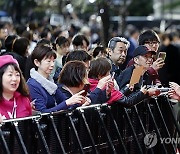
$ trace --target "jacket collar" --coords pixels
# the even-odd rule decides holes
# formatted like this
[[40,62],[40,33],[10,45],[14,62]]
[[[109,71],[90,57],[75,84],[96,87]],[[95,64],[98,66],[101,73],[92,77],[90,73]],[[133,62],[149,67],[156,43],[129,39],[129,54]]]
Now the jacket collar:
[[54,82],[52,78],[47,79],[45,78],[41,75],[33,68],[30,70],[30,74],[31,78],[35,79],[38,83],[40,83],[43,88],[45,88],[50,95],[55,94],[56,90],[57,90],[57,86]]

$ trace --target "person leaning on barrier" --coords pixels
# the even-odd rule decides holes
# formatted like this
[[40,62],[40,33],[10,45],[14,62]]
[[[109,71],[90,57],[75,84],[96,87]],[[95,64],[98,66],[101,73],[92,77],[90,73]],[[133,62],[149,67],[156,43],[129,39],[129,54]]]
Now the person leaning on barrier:
[[84,103],[85,96],[80,95],[84,92],[82,91],[74,95],[68,99],[66,101],[66,97],[58,88],[58,87],[53,81],[50,76],[52,70],[53,70],[55,58],[56,58],[56,54],[52,47],[48,45],[40,45],[35,48],[32,53],[31,57],[35,67],[30,70],[30,74],[31,78],[28,79],[27,83],[29,87],[31,99],[35,102],[35,109],[41,112],[53,112],[55,111],[68,109],[71,105]]
[[[153,55],[156,53],[150,49],[149,49],[145,46],[141,45],[143,46],[139,46],[134,50],[133,54],[134,58],[133,57],[134,63],[134,65],[132,65],[125,69],[120,75],[117,79],[117,82],[121,91],[123,91],[125,94],[128,90],[125,89],[131,89],[132,92],[138,91],[140,90],[142,86],[151,85],[152,83],[152,79],[149,74],[148,74],[146,70],[152,65],[153,61]],[[127,86],[130,82],[131,77],[134,69],[140,67],[140,66],[143,67],[143,73],[140,78],[139,82],[134,85],[131,87],[127,87]],[[149,96],[156,95],[157,89],[156,87],[152,87],[148,89],[147,88],[147,92]],[[131,94],[130,90],[129,91]]]
[[30,116],[32,115],[32,111],[29,96],[29,92],[26,83],[24,79],[18,63],[16,59],[15,59],[10,55],[3,55],[5,56],[0,56],[0,118],[1,120],[0,121],[2,122],[2,119],[19,118],[23,117]]
[[[86,52],[82,50],[78,50],[80,51],[75,51],[70,53],[67,57],[67,65],[66,63],[62,70],[59,77],[60,88],[62,91],[63,92],[67,94],[66,96],[70,97],[69,93],[68,91],[72,89],[74,90],[74,89],[78,90],[82,88],[83,87],[87,90],[88,90],[88,93],[87,97],[90,98],[91,102],[91,104],[96,104],[101,102],[103,103],[107,101],[106,91],[104,90],[102,90],[105,85],[110,78],[110,75],[100,80],[99,81],[96,87],[93,91],[89,91],[90,90],[86,89],[88,85],[84,83],[89,83],[87,76],[88,78],[89,65],[91,56]],[[86,75],[85,73],[86,71]]]
[[[88,73],[87,68],[84,62],[74,60],[76,61],[70,61],[66,63],[64,67],[63,67],[61,72],[59,76],[58,83],[59,83],[58,86],[62,92],[66,95],[67,98],[69,98],[73,95],[83,90],[85,85],[89,84],[87,79]],[[86,102],[84,104],[83,102],[82,106],[87,105],[88,105],[92,102],[91,101],[87,96],[87,92],[88,91],[82,93],[82,95],[87,99],[83,100]],[[81,105],[81,104],[77,104],[70,108],[72,109]]]
[[[89,68],[89,64],[92,58],[91,55],[90,55],[84,50],[75,50],[71,52],[70,51],[65,60],[65,63],[69,62],[67,61],[72,61],[77,60],[85,62],[87,68],[88,66]],[[59,68],[55,73],[53,78],[55,82],[57,82],[59,75],[62,69],[63,68]]]
[[[109,99],[107,101],[108,104],[119,103],[125,106],[129,106],[129,107],[136,104],[149,97],[150,96],[146,95],[147,92],[145,88],[141,88],[141,90],[134,93],[133,93],[127,97],[121,92],[115,89],[114,86],[114,77],[112,76],[108,81],[106,85],[102,88],[105,89],[106,89],[107,95],[109,95]],[[90,90],[94,90],[98,83],[101,78],[106,77],[110,75],[111,66],[110,61],[106,58],[98,58],[96,59],[91,61],[89,74]]]
[[[138,39],[139,45],[144,45],[148,48],[153,51],[155,51],[156,54],[159,48],[160,43],[160,39],[156,32],[152,30],[149,29],[144,31],[139,35],[139,38]],[[154,59],[153,57],[153,61],[151,66],[149,66],[148,70],[147,68],[147,73],[151,78],[153,82],[153,84],[160,85],[161,85],[161,83],[159,79],[158,70],[162,68],[164,65],[165,64],[163,59],[161,58]],[[134,64],[134,60],[132,60],[134,59],[130,60],[127,66],[128,67]]]
[[168,93],[168,94],[170,97],[171,98],[179,101],[180,103],[180,87],[177,83],[173,82],[170,82],[169,84],[171,88],[171,89]]

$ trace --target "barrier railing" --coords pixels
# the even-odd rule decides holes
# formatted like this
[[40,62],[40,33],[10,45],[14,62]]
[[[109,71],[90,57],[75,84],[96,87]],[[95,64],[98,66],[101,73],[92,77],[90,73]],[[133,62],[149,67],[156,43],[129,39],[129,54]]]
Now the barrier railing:
[[[5,120],[0,125],[0,153],[9,154],[18,154],[22,153],[26,154],[45,153],[49,154],[64,153],[94,153],[121,153],[125,154],[129,153],[133,154],[134,153],[175,153],[179,146],[180,142],[179,136],[180,132],[179,124],[174,109],[176,104],[169,101],[166,96],[158,96],[160,97],[148,99],[130,108],[125,108],[119,104],[113,104],[111,107],[106,104],[98,104],[84,107],[80,107],[72,111],[62,111],[51,113],[40,114],[35,116],[15,119]],[[178,139],[177,142],[170,142],[171,138]],[[168,138],[167,142],[161,142]]]

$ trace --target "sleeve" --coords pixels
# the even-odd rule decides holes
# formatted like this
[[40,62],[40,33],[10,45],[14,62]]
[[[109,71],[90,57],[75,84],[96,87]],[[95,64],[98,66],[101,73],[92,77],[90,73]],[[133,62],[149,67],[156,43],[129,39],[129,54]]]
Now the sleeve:
[[123,72],[118,76],[117,80],[116,80],[120,90],[125,86],[127,86],[125,85],[129,83],[128,82],[124,80],[126,80],[127,80],[127,78],[125,79],[124,76],[125,73]]
[[48,101],[47,97],[48,96],[44,94],[43,96],[43,94],[38,87],[35,87],[30,84],[28,84],[30,92],[31,99],[34,100],[35,100],[35,107],[38,111],[43,112],[54,112],[59,110],[63,110],[68,108],[66,104],[65,100],[60,103],[57,105],[51,108],[47,108],[47,102],[48,104],[47,99]]
[[28,112],[29,110],[29,116],[33,115],[32,114],[32,111],[31,102],[29,98],[27,96],[26,99],[27,97],[26,102],[26,108]]
[[90,91],[90,95],[88,97],[90,98],[91,102],[91,104],[100,104],[105,103],[108,99],[106,95],[106,90],[104,90],[102,91],[101,89],[98,88],[94,89],[91,93]]
[[123,105],[127,107],[130,107],[137,104],[141,102],[145,99],[149,97],[148,94],[145,94],[141,91],[137,91],[139,92],[135,92],[133,93],[128,96],[123,95],[118,101],[115,102],[120,103]]
[[151,67],[149,67],[147,71],[147,72],[151,78],[153,80],[154,84],[160,83],[161,84],[161,82],[160,82],[158,72]]

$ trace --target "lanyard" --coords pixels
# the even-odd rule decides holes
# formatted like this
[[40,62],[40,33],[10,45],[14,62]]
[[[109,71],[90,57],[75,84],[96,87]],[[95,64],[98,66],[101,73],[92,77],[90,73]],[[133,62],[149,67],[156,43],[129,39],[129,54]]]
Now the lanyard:
[[14,99],[14,100],[12,112],[8,112],[9,117],[12,118],[16,118],[17,114],[17,106],[15,98]]

